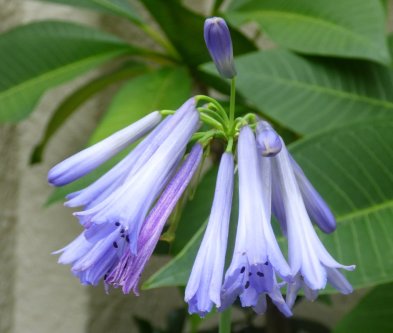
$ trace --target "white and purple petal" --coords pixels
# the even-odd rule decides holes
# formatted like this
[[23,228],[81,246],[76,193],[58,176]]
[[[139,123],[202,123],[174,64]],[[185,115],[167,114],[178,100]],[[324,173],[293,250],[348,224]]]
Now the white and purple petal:
[[48,174],[48,182],[55,186],[62,186],[78,179],[90,172],[144,135],[157,125],[161,119],[161,115],[157,110],[144,117],[138,121],[119,131],[113,134],[107,138],[89,147],[70,157],[53,167]]
[[207,227],[193,266],[185,291],[185,300],[189,305],[189,313],[196,313],[203,317],[211,310],[214,303],[217,307],[221,307],[221,297],[220,295],[224,268],[231,208],[232,202],[233,187],[234,167],[233,155],[227,152],[222,155],[219,169],[217,179],[213,203]]

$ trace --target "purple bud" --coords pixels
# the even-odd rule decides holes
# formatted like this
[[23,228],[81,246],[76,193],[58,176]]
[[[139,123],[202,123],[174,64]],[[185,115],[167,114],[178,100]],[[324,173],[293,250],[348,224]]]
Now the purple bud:
[[280,137],[270,125],[267,121],[259,121],[257,127],[257,145],[259,150],[263,156],[269,157],[274,156],[280,152],[282,148],[282,143]]
[[228,27],[226,23],[223,18],[217,17],[212,17],[205,20],[204,29],[204,37],[207,47],[212,58],[220,75],[225,78],[230,79],[236,76],[236,71],[233,59],[233,51],[231,38],[230,33]]

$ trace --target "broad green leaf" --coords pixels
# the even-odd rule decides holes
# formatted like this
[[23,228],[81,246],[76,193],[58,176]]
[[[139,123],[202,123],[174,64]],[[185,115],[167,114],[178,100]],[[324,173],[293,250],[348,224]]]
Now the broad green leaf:
[[242,6],[237,6],[237,10],[226,14],[229,21],[237,25],[247,21],[256,21],[271,38],[280,45],[296,51],[311,54],[367,59],[386,64],[391,63],[385,36],[385,15],[382,4],[378,1],[372,0],[338,0],[334,1],[316,0],[253,0],[247,2]]
[[48,143],[52,137],[58,130],[81,105],[94,95],[116,82],[138,75],[146,71],[146,67],[141,65],[134,65],[132,66],[128,65],[113,72],[95,79],[89,82],[70,95],[66,97],[53,113],[45,130],[45,132],[40,142],[36,146],[31,156],[31,162],[32,164],[41,162],[45,149]]
[[[205,62],[209,61],[210,57],[205,45],[203,37],[203,30],[205,17],[197,14],[189,10],[174,0],[159,1],[153,0],[140,0],[143,4],[159,24],[173,45],[181,56],[183,61],[193,67]],[[232,28],[231,32],[234,45],[234,50],[235,54],[241,54],[253,51],[256,49],[253,43],[236,30]]]
[[[238,90],[255,108],[260,110],[276,121],[300,134],[307,134],[355,122],[387,117],[393,115],[393,74],[392,70],[374,64],[358,61],[325,61],[304,58],[284,50],[271,50],[238,57],[236,61],[238,73],[237,86]],[[205,69],[214,74],[215,69],[211,65]]]
[[[357,264],[357,269],[347,275],[354,288],[369,286],[393,280],[393,241],[390,236],[393,232],[393,118],[364,123],[328,131],[299,141],[289,147],[294,157],[303,168],[306,174],[331,207],[337,218],[338,226],[337,231],[330,235],[320,234],[321,240],[334,257],[344,264]],[[201,239],[202,228],[178,255],[145,283],[144,288],[152,288],[160,286],[185,285],[194,260],[197,249]],[[280,235],[279,240],[283,246],[286,240]],[[234,200],[233,209],[237,210],[237,200]],[[332,292],[331,288],[322,292]]]
[[56,3],[85,8],[99,11],[125,17],[126,18],[133,22],[138,23],[142,22],[135,8],[131,5],[130,1],[124,0],[40,0],[40,1]]
[[333,333],[350,333],[354,332],[359,333],[367,333],[371,332],[386,333],[393,332],[393,320],[392,322],[393,314],[393,283],[378,286],[368,293],[351,312],[344,317],[337,325],[333,331]]
[[113,58],[126,54],[140,53],[140,50],[129,45],[115,37],[88,27],[75,24],[57,21],[46,21],[26,25],[18,27],[0,36],[0,70],[2,77],[0,81],[0,121],[17,121],[22,119],[30,113],[41,96],[46,90],[63,82],[71,79]]
[[[116,131],[138,120],[142,117],[153,111],[163,109],[176,109],[190,97],[191,84],[190,79],[185,69],[181,68],[165,68],[138,77],[130,80],[120,88],[98,126],[89,141],[89,145],[93,144],[105,138]],[[85,187],[96,179],[108,170],[125,155],[123,153],[104,164],[96,170],[77,181],[63,187],[56,189],[49,198],[47,204],[63,200],[66,194],[73,192]]]

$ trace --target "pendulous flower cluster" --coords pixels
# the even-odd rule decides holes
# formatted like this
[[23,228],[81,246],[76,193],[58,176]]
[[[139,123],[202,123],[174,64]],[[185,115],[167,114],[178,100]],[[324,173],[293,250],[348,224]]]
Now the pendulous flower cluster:
[[[253,113],[234,119],[235,81],[236,71],[234,66],[232,44],[228,27],[222,18],[210,18],[205,21],[205,39],[208,49],[221,76],[232,80],[229,113],[213,98],[201,94],[189,99],[176,111],[166,110],[153,112],[133,124],[58,164],[49,171],[48,182],[55,186],[63,186],[84,176],[139,139],[143,138],[130,153],[110,170],[86,188],[68,195],[66,206],[84,208],[74,213],[84,230],[74,241],[55,253],[60,253],[59,263],[71,265],[73,274],[79,278],[82,284],[97,285],[102,279],[107,290],[110,286],[122,288],[123,293],[138,292],[138,284],[145,266],[151,256],[169,217],[201,164],[202,156],[213,138],[226,142],[226,148],[221,157],[212,208],[202,241],[191,270],[185,293],[185,300],[189,306],[189,312],[204,316],[215,307],[222,312],[238,299],[243,307],[251,307],[256,313],[265,313],[267,304],[267,295],[285,316],[290,316],[298,293],[302,289],[307,299],[314,300],[328,282],[342,294],[349,294],[353,289],[339,269],[353,270],[355,266],[345,266],[337,262],[328,252],[319,239],[313,223],[325,233],[332,233],[336,228],[336,221],[328,206],[309,181],[300,167],[289,153],[282,139],[268,122],[260,119]],[[228,238],[235,180],[238,180],[239,208],[234,249],[228,250]],[[288,261],[283,254],[272,225],[272,215],[278,221],[282,234],[288,245]],[[210,128],[205,131],[197,132],[203,123]],[[226,257],[232,259],[226,267]],[[284,299],[282,288],[286,288]]]

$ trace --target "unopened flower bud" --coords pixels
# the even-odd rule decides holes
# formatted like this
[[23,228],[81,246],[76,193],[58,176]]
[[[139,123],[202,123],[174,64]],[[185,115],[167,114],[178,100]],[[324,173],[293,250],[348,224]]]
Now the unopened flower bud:
[[269,157],[274,156],[280,152],[282,148],[282,142],[279,136],[267,121],[260,121],[257,126],[257,136],[256,136],[258,148],[262,155]]
[[213,17],[205,20],[204,29],[204,38],[208,49],[217,69],[221,76],[225,78],[230,79],[236,76],[236,71],[233,59],[233,50],[231,38],[229,30],[225,20],[219,17]]

